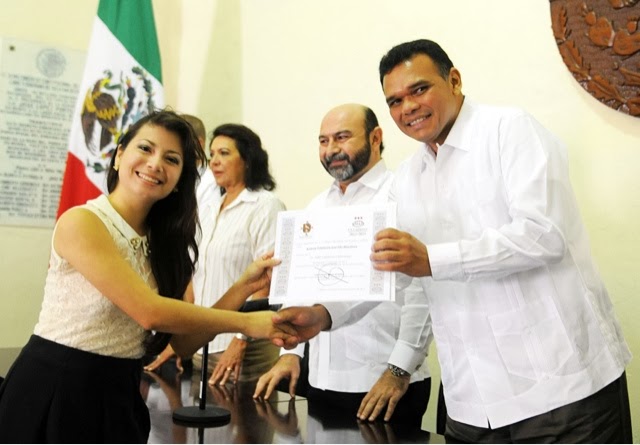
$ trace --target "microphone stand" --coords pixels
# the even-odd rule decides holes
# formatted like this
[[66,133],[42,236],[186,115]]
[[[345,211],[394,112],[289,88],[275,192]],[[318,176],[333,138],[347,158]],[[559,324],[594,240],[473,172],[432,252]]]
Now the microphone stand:
[[[208,370],[208,343],[203,346],[201,377],[200,382],[200,398],[198,406],[193,406],[181,407],[175,410],[172,416],[175,423],[199,427],[199,436],[202,436],[202,428],[212,426],[219,426],[229,423],[231,415],[228,410],[212,405],[207,405],[206,401],[207,389],[206,385]],[[250,312],[264,310],[275,310],[279,309],[280,305],[276,305],[270,306],[267,298],[263,298],[246,302],[239,310],[241,312]]]
[[223,425],[229,422],[231,416],[228,410],[212,405],[207,405],[206,401],[207,395],[207,390],[206,385],[208,370],[208,343],[203,347],[201,377],[200,382],[199,406],[189,406],[177,408],[173,413],[173,422],[186,424],[188,426],[196,426],[203,427]]

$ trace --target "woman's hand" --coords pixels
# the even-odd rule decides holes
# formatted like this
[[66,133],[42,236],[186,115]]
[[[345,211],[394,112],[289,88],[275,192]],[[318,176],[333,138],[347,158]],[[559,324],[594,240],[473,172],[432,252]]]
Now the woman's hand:
[[170,360],[171,358],[176,357],[176,367],[179,373],[182,373],[184,370],[181,357],[176,354],[172,348],[171,345],[167,345],[164,351],[156,357],[156,359],[143,368],[145,371],[150,372],[155,371],[166,362]]
[[236,338],[233,338],[227,349],[222,354],[209,379],[209,385],[217,385],[215,384],[225,385],[229,379],[232,383],[237,383],[241,372],[245,352],[247,345],[247,341]]
[[268,295],[272,272],[272,268],[280,264],[281,260],[273,258],[274,251],[270,251],[259,259],[251,263],[245,270],[237,283],[249,287],[250,291],[250,295],[258,293],[265,295]]
[[294,327],[286,323],[280,324],[275,324],[273,319],[276,313],[272,311],[259,311],[238,314],[244,318],[240,329],[242,333],[249,337],[257,339],[270,339],[275,344],[287,344],[297,342],[297,335]]

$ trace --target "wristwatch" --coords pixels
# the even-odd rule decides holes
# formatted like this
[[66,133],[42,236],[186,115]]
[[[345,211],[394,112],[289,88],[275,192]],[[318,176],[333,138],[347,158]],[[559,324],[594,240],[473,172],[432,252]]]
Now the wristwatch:
[[388,369],[391,373],[393,375],[397,377],[405,377],[410,376],[410,373],[399,367],[389,363],[388,365]]

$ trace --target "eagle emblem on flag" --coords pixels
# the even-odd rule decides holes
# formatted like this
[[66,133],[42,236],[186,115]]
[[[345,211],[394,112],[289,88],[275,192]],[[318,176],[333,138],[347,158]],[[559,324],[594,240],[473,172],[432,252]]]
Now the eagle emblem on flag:
[[81,124],[88,155],[86,162],[86,168],[98,173],[105,171],[116,148],[120,135],[126,132],[129,126],[155,108],[153,85],[147,72],[139,66],[133,66],[129,72],[122,71],[116,77],[111,70],[105,70],[102,77],[96,80],[91,88],[87,90],[81,110]]

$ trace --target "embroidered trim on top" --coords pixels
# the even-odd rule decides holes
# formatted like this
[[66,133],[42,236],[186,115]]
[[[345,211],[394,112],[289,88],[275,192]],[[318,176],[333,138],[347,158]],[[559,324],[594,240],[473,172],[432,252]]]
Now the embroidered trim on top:
[[[112,218],[110,214],[102,208],[95,204],[92,206],[104,216],[124,239],[128,241],[128,243],[134,251],[139,250],[142,246],[142,251],[144,256],[148,257],[150,251],[149,244],[148,240],[141,237],[133,237],[129,239],[121,229]],[[126,223],[122,217],[116,212],[122,223]],[[111,208],[111,210],[115,212],[115,209]]]
[[[141,246],[142,247],[144,256],[148,257],[149,253],[149,243],[147,239],[143,240],[140,238],[130,238],[129,243],[132,247],[134,250],[138,250]],[[117,227],[115,228],[124,236]]]

